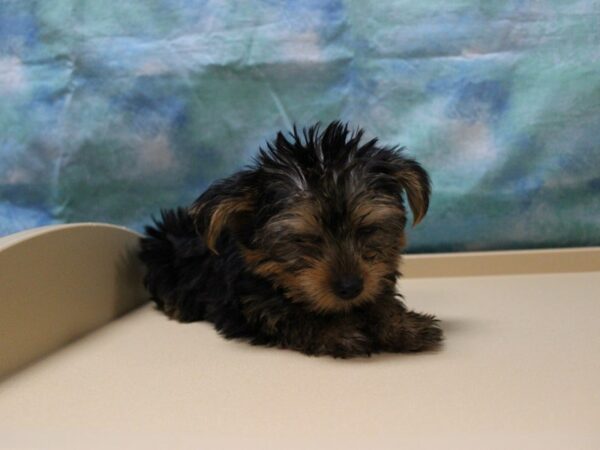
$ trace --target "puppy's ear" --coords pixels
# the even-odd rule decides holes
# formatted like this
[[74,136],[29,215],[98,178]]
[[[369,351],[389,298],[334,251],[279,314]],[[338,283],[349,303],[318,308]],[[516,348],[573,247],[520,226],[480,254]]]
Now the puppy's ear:
[[197,231],[203,236],[207,247],[214,253],[218,254],[217,245],[218,239],[226,228],[235,233],[239,231],[245,226],[249,226],[249,219],[254,209],[255,203],[255,196],[254,171],[241,171],[230,177],[215,183],[210,187],[192,204],[189,211],[195,222]]
[[395,164],[396,168],[394,176],[400,184],[406,194],[411,209],[413,214],[413,226],[417,225],[426,215],[429,205],[429,201],[431,190],[430,178],[427,173],[420,164],[413,160],[407,158],[403,158]]

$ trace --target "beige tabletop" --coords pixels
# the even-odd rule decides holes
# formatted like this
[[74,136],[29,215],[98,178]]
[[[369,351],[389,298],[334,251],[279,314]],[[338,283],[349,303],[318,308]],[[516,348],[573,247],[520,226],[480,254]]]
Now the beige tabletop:
[[447,339],[441,351],[409,355],[382,355],[366,359],[344,360],[309,357],[289,351],[254,347],[221,339],[207,323],[180,324],[170,321],[147,305],[120,318],[0,383],[0,448],[211,448],[276,449],[315,448],[600,449],[600,272],[482,276],[422,277],[401,280],[400,287],[411,307],[440,316]]

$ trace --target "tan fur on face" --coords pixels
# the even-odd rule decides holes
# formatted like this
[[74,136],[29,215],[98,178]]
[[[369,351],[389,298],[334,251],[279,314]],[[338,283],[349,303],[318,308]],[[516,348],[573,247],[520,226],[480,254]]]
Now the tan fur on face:
[[379,222],[383,222],[401,214],[401,212],[398,207],[391,201],[385,201],[385,199],[381,199],[377,202],[362,201],[355,207],[352,213],[354,223],[358,225],[366,225],[375,224]]
[[313,260],[311,267],[295,273],[287,272],[285,265],[266,259],[266,255],[259,250],[244,249],[243,253],[245,260],[254,267],[255,273],[273,281],[275,285],[284,289],[288,298],[292,301],[299,301],[305,303],[312,310],[322,312],[346,311],[360,304],[373,301],[380,292],[382,287],[388,281],[383,277],[396,269],[383,262],[359,262],[359,268],[364,284],[363,292],[356,298],[351,300],[340,300],[332,291],[332,285],[330,265],[326,260]]
[[357,297],[351,300],[343,300],[338,298],[332,291],[332,281],[330,276],[329,265],[324,262],[320,262],[313,267],[300,272],[293,280],[291,286],[287,286],[292,297],[295,293],[308,295],[311,309],[322,312],[346,311],[360,304],[374,301],[381,290],[381,284],[386,274],[390,272],[390,268],[383,263],[361,264],[360,272],[363,277],[364,287],[362,293]]
[[318,235],[322,232],[321,227],[316,217],[318,213],[311,202],[300,199],[298,203],[286,211],[275,216],[267,223],[266,227],[271,233],[275,234],[284,230],[288,233],[291,232],[299,234],[314,234]]
[[242,254],[246,262],[250,267],[254,267],[259,264],[259,263],[268,259],[268,255],[261,250],[260,249],[254,250],[246,248],[241,248]]
[[249,267],[252,267],[254,272],[255,273],[274,282],[278,286],[284,288],[287,284],[292,282],[293,278],[293,274],[287,272],[285,266],[272,260],[269,260],[267,255],[260,250],[254,250],[243,248],[242,250],[242,254]]

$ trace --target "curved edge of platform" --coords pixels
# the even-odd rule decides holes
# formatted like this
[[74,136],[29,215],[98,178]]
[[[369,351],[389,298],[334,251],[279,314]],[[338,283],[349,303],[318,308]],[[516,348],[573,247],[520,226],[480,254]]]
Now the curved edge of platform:
[[136,256],[138,246],[139,234],[123,227],[107,224],[91,223],[55,225],[25,231],[0,238],[0,378],[5,376],[109,322],[145,302],[148,296],[142,286],[143,269]]

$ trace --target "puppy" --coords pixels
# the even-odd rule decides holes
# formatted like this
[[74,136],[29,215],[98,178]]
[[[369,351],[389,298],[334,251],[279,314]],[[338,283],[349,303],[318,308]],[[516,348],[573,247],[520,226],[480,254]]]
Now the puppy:
[[378,145],[376,139],[363,143],[363,130],[352,132],[340,122],[333,122],[322,131],[318,125],[286,135],[279,133],[274,141],[261,150],[252,166],[213,184],[189,208],[163,211],[161,219],[145,229],[146,235],[141,241],[140,257],[147,269],[145,284],[157,306],[170,317],[185,322],[205,320],[213,323],[218,332],[228,339],[244,339],[253,344],[292,349],[311,355],[327,355],[344,358],[369,355],[380,352],[413,352],[436,347],[443,337],[435,317],[407,310],[396,290],[401,253],[405,245],[404,229],[408,218],[402,195],[407,197],[415,225],[422,220],[428,209],[430,186],[428,174],[417,162],[404,156],[401,150]]

